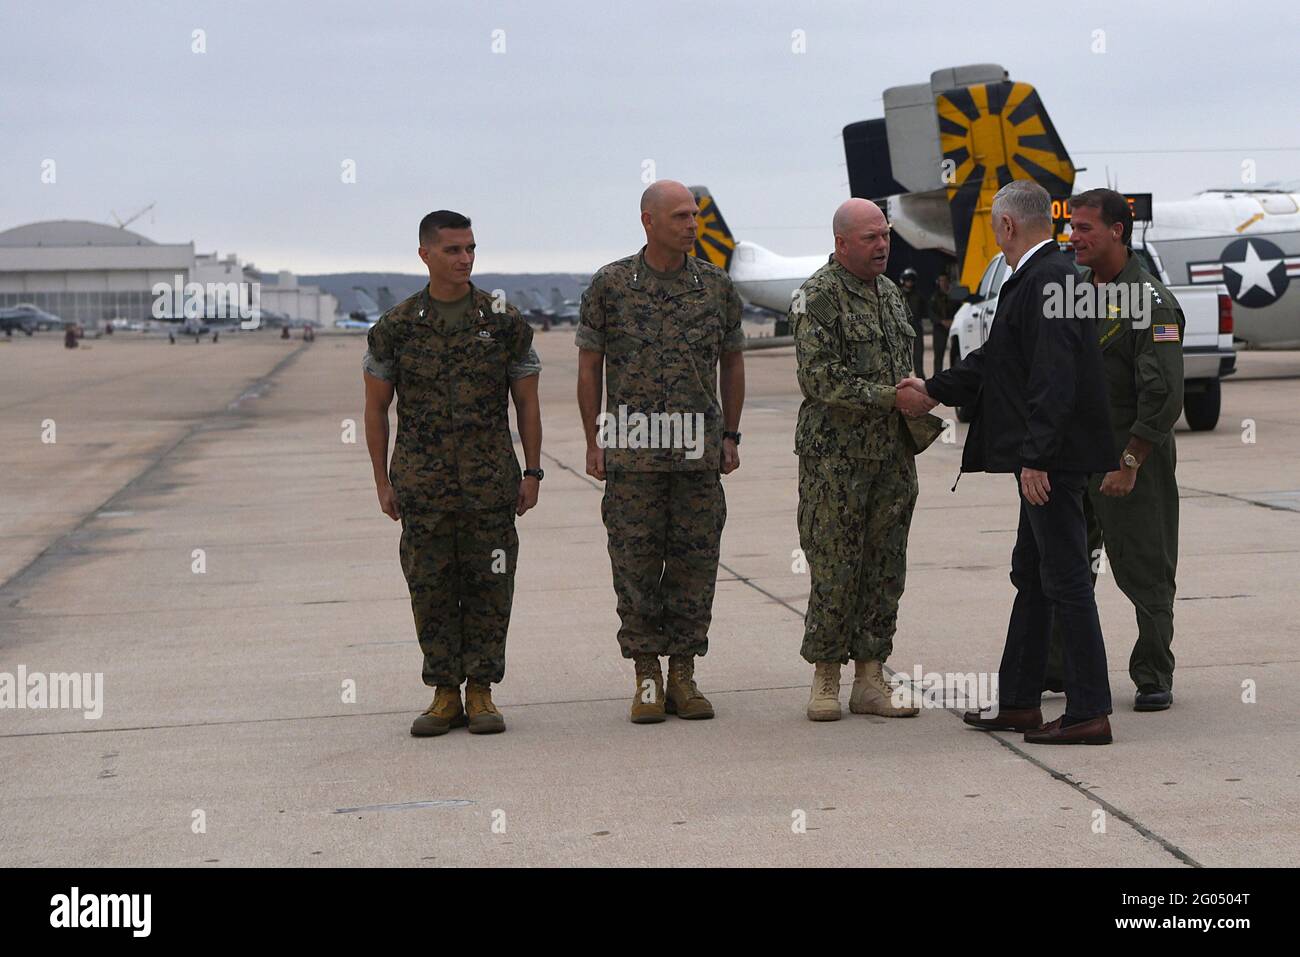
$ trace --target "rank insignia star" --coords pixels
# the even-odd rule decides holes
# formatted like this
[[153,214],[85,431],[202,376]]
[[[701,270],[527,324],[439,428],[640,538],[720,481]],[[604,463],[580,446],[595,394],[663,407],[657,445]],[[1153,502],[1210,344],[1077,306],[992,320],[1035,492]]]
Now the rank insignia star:
[[1300,276],[1300,256],[1289,255],[1274,243],[1261,237],[1245,237],[1231,241],[1222,251],[1217,261],[1188,262],[1189,282],[1194,283],[1224,283],[1234,301],[1248,308],[1261,308],[1271,305],[1284,295],[1291,280]]

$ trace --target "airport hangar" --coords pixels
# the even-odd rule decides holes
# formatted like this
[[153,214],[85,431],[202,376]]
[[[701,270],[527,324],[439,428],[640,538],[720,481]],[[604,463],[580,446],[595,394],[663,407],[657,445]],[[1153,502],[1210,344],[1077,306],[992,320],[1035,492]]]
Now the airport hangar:
[[251,264],[240,264],[235,254],[196,253],[194,243],[159,243],[131,230],[83,220],[54,220],[23,225],[0,232],[0,308],[28,303],[89,330],[102,327],[109,319],[153,320],[154,283],[174,284],[179,274],[185,283],[260,282],[260,308],[326,326],[333,321],[337,305],[336,298],[314,286],[299,285],[293,272],[279,272],[273,279],[258,272]]

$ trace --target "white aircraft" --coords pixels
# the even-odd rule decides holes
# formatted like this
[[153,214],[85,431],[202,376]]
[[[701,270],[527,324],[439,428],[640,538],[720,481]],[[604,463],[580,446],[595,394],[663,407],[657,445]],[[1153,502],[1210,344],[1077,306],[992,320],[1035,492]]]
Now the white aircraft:
[[699,208],[695,255],[727,270],[740,295],[746,302],[781,313],[788,311],[794,293],[811,274],[827,262],[827,256],[818,255],[790,257],[780,255],[755,243],[735,240],[708,189],[702,186],[693,186],[692,190]]
[[1144,230],[1135,225],[1135,239],[1140,237],[1157,250],[1165,270],[1176,283],[1225,285],[1234,302],[1234,338],[1258,348],[1300,348],[1300,289],[1300,257],[1300,182],[1274,189],[1210,190],[1188,200],[1153,203],[1152,224]]

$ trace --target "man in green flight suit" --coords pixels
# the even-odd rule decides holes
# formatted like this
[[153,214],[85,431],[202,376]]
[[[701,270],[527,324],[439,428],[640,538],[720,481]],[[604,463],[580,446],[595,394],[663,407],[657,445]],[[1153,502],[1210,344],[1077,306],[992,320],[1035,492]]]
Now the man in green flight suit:
[[[1098,188],[1071,198],[1072,242],[1085,282],[1096,284],[1099,337],[1108,384],[1112,424],[1121,453],[1121,469],[1090,478],[1087,498],[1097,525],[1090,537],[1090,548],[1096,544],[1098,529],[1115,582],[1135,607],[1138,637],[1130,658],[1129,673],[1137,688],[1135,711],[1159,711],[1171,707],[1174,658],[1172,647],[1179,523],[1179,505],[1174,428],[1183,408],[1183,314],[1177,301],[1129,247],[1133,218],[1127,199],[1116,191]],[[1053,633],[1047,687],[1059,687],[1060,635]]]
[[[490,685],[502,681],[518,551],[515,519],[536,505],[542,472],[539,466],[542,433],[538,394],[539,361],[532,345],[532,331],[515,307],[470,283],[476,247],[469,218],[441,209],[424,217],[419,226],[419,255],[429,270],[429,284],[385,313],[369,331],[364,366],[366,438],[381,512],[402,523],[400,554],[423,658],[422,681],[437,689],[432,705],[410,726],[412,736],[436,736],[465,725],[475,735],[505,731],[504,718],[491,699]],[[527,469],[521,475],[509,427],[508,404],[513,397]],[[390,468],[388,407],[397,395],[397,438]],[[467,692],[462,706],[460,684]]]

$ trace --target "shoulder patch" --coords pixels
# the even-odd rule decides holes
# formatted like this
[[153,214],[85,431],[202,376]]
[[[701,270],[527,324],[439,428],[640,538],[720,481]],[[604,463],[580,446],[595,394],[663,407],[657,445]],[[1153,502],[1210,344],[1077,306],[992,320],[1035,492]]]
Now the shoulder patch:
[[1178,323],[1153,323],[1151,327],[1152,331],[1152,337],[1154,342],[1170,342],[1177,343],[1181,341]]
[[805,295],[804,303],[807,314],[813,318],[821,325],[827,327],[832,326],[837,320],[839,316],[839,304],[838,297],[824,285],[819,283],[807,283],[801,288]]

